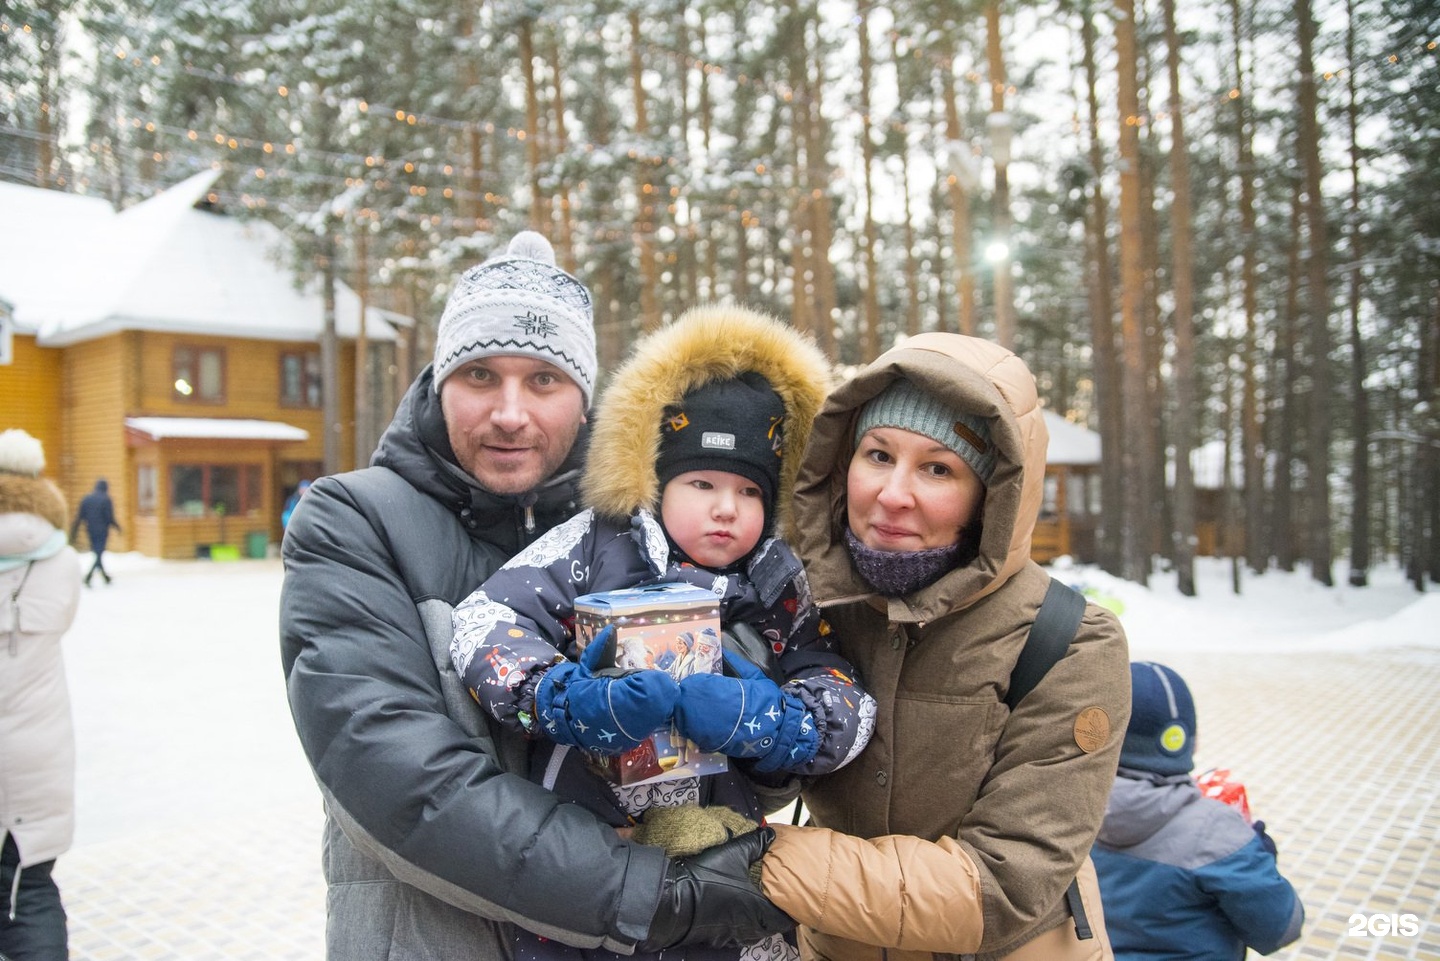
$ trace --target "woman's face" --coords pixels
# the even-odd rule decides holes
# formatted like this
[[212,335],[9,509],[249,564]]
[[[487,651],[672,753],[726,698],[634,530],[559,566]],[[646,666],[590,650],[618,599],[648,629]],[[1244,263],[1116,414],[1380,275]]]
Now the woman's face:
[[958,542],[961,531],[976,517],[986,490],[976,474],[957,454],[929,437],[899,428],[877,426],[863,435],[849,464],[847,476],[847,514],[851,531],[865,546],[882,551],[916,551],[952,546]]

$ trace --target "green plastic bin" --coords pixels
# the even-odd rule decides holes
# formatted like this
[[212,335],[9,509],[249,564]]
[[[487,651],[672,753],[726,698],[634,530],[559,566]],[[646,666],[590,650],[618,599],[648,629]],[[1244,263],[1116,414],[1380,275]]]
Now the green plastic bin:
[[251,531],[246,534],[246,556],[251,559],[263,559],[267,556],[269,544],[267,532],[262,531]]

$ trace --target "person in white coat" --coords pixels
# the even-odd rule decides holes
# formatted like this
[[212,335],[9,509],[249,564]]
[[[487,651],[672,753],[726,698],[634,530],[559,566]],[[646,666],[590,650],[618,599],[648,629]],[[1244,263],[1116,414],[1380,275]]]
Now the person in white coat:
[[73,723],[60,640],[74,619],[82,582],[78,557],[66,540],[65,523],[68,514],[62,493],[43,476],[44,454],[41,442],[20,429],[0,431],[0,664],[0,843],[0,956],[13,961],[64,961],[69,957],[66,915],[51,871],[58,856],[68,850],[73,837],[75,748]]

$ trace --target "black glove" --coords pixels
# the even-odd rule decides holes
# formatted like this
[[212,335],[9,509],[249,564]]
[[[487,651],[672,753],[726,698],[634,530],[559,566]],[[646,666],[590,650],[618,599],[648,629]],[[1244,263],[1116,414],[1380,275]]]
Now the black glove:
[[1252,828],[1260,842],[1262,847],[1273,857],[1278,858],[1278,852],[1276,844],[1266,830],[1266,823],[1262,820],[1258,820],[1253,823]]
[[774,831],[766,826],[686,858],[669,861],[659,904],[646,939],[636,946],[637,953],[653,953],[682,945],[739,946],[794,929],[795,922],[766,898],[750,875],[751,865],[760,860],[774,837]]

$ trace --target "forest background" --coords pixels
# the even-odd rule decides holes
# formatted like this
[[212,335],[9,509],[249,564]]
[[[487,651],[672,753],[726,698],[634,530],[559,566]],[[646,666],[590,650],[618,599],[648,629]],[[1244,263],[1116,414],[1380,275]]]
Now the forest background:
[[357,431],[373,440],[388,414],[368,402],[384,379],[405,383],[429,356],[442,301],[459,273],[529,225],[553,238],[562,264],[594,289],[602,369],[613,369],[635,337],[702,301],[734,299],[790,319],[842,366],[866,362],[899,337],[941,329],[995,338],[1027,358],[1048,407],[1101,433],[1099,564],[1143,584],[1159,562],[1174,567],[1182,593],[1192,593],[1197,501],[1191,451],[1218,442],[1223,456],[1221,549],[1252,570],[1305,568],[1327,586],[1341,554],[1350,584],[1364,586],[1373,563],[1397,558],[1418,590],[1440,575],[1440,4],[1431,0],[913,0],[883,4],[860,0],[287,0],[0,0],[0,179],[103,196],[122,208],[212,165],[224,171],[208,201],[217,211],[272,219],[295,239],[297,279],[346,280],[366,299],[418,318],[401,350],[360,377]]

